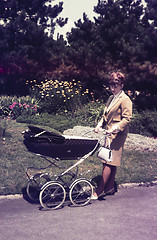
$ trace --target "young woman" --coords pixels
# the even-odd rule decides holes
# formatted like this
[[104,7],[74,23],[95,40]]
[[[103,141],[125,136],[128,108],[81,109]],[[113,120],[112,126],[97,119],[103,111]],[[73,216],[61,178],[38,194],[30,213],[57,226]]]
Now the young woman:
[[106,132],[111,134],[109,138],[110,138],[111,147],[113,159],[110,163],[103,160],[103,167],[102,178],[98,187],[92,198],[94,200],[98,199],[98,198],[102,193],[107,194],[107,193],[114,194],[116,190],[115,185],[116,166],[120,166],[123,147],[127,136],[128,130],[128,125],[131,119],[132,115],[132,103],[129,97],[125,94],[123,90],[124,82],[124,75],[120,72],[115,72],[110,75],[109,82],[110,89],[113,95],[110,96],[106,104],[103,115],[100,121],[96,127],[94,132],[98,133],[101,128],[106,127]]

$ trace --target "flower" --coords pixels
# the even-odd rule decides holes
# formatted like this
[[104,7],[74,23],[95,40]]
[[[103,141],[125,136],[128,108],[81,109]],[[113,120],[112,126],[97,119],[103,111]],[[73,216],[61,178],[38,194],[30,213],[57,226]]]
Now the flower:
[[9,109],[13,110],[12,109],[15,107],[13,105],[9,105]]

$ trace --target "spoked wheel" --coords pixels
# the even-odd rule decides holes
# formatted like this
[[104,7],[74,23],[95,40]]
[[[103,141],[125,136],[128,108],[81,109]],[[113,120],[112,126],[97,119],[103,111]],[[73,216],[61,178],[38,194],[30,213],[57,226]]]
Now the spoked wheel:
[[26,191],[28,196],[31,200],[35,202],[39,201],[39,195],[41,188],[46,182],[50,181],[50,176],[49,178],[48,174],[42,174],[38,173],[31,177],[27,185]]
[[61,207],[65,200],[66,196],[66,192],[63,186],[58,182],[52,182],[52,181],[44,185],[40,193],[39,198],[40,203],[43,208],[52,209],[56,209],[60,207]]
[[70,198],[70,202],[71,201],[73,205],[80,206],[84,206],[89,203],[90,200],[93,193],[93,187],[92,185],[88,180],[84,179],[79,179],[75,181],[72,185],[70,189],[69,196]]

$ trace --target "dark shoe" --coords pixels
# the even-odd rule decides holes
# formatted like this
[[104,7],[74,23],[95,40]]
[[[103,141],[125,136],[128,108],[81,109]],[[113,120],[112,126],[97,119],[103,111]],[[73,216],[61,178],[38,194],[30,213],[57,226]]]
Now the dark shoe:
[[114,188],[113,188],[106,192],[105,193],[104,195],[106,196],[107,195],[114,195],[117,191],[117,184],[118,183],[114,182]]
[[118,190],[118,183],[117,185],[116,181],[114,181],[114,188],[116,193]]
[[115,190],[114,188],[110,189],[109,191],[105,192],[105,196],[108,195],[114,195],[116,191]]

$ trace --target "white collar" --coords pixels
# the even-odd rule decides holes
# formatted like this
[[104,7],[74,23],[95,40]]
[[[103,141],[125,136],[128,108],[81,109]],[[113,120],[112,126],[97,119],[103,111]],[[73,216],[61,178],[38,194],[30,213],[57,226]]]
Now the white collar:
[[121,90],[115,95],[113,95],[113,97],[106,110],[106,112],[110,112],[109,111],[114,104],[115,101],[119,96],[122,92],[122,90]]
[[122,92],[122,90],[121,90],[115,95],[113,95],[114,97],[115,100],[118,96],[119,98],[119,96]]

